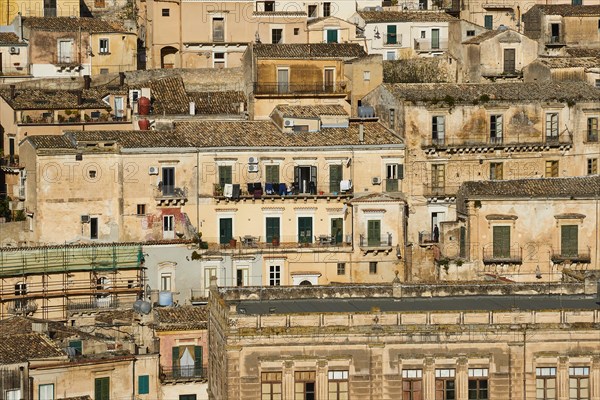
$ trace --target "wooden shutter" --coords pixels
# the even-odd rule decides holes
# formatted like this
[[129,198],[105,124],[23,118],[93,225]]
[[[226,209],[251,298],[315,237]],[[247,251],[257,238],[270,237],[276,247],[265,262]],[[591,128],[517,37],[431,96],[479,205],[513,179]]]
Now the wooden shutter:
[[311,194],[316,194],[317,190],[317,167],[315,166],[311,166],[310,169],[311,178],[311,182],[314,186],[313,185],[314,189],[312,193],[311,191]]
[[203,350],[202,346],[195,346],[194,349],[194,365],[195,371],[194,376],[197,376],[202,375],[203,362],[202,357],[203,359]]
[[330,165],[330,169],[329,192],[331,193],[335,193],[339,192],[340,188],[340,182],[342,179],[342,166],[340,165]]
[[138,394],[149,394],[149,375],[143,375],[138,377]]
[[510,258],[510,226],[493,226],[493,256],[496,258]]
[[105,377],[103,378],[95,378],[95,396],[94,400],[110,400],[110,377]]
[[368,240],[368,246],[379,246],[381,243],[381,220],[368,220],[368,230],[367,234]]
[[266,220],[266,242],[268,243],[272,242],[274,237],[280,238],[280,234],[279,230],[280,224],[280,218],[278,217],[267,217]]
[[386,44],[397,44],[397,34],[396,25],[387,25],[387,37]]
[[222,188],[226,184],[231,184],[232,182],[232,167],[230,166],[219,166],[219,184]]
[[578,254],[578,225],[562,225],[561,228],[561,256],[566,257],[576,257]]
[[402,164],[398,164],[398,179],[402,180],[403,178],[404,180],[404,165]]
[[266,168],[266,174],[265,179],[266,177],[266,182],[275,184],[279,183],[279,166],[277,165],[267,165]]
[[515,54],[515,49],[504,49],[504,73],[515,73],[516,69]]
[[177,370],[178,372],[180,364],[179,363],[179,347],[172,347],[172,364],[173,372],[174,376]]

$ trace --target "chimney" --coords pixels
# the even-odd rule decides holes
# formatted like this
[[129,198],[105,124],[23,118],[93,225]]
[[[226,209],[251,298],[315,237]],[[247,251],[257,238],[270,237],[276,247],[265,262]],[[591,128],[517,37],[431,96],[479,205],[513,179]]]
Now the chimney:
[[16,88],[14,84],[11,84],[10,87],[10,97],[11,99],[15,99],[16,95],[16,90],[15,90]]
[[124,86],[125,79],[126,77],[124,72],[119,72],[119,86],[122,87]]
[[359,126],[359,131],[358,135],[359,143],[364,143],[364,125],[361,123]]
[[83,104],[83,100],[82,91],[78,91],[77,94],[77,105],[81,105]]
[[84,88],[87,90],[89,90],[91,86],[91,79],[90,75],[84,75]]
[[196,107],[195,102],[189,102],[189,114],[193,116],[194,115],[196,114]]

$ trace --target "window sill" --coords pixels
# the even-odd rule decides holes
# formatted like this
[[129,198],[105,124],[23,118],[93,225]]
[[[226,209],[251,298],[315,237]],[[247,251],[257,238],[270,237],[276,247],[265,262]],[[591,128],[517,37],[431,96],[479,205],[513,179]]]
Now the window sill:
[[111,55],[111,53],[109,52],[99,52],[98,55]]

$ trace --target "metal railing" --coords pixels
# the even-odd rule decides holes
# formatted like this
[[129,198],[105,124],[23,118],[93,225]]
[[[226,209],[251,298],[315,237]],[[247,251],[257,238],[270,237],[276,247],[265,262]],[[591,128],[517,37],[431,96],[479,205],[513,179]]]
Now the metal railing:
[[69,300],[67,303],[67,310],[72,311],[97,310],[100,309],[115,309],[129,305],[129,303],[122,303],[120,300],[109,297],[101,297],[91,300],[87,299],[83,300]]
[[159,197],[182,198],[187,198],[187,188],[183,186],[183,188],[170,185],[164,185],[160,184],[157,188],[156,195],[155,197]]
[[418,51],[439,51],[444,50],[448,48],[448,40],[439,40],[435,42],[430,39],[414,39],[414,49]]
[[522,247],[512,246],[510,248],[502,247],[487,246],[483,248],[483,263],[507,263],[518,264],[522,263]]
[[419,234],[419,244],[431,244],[438,243],[439,241],[439,236],[438,238],[434,238],[433,233],[428,231],[420,231]]
[[279,82],[254,82],[254,93],[257,94],[279,95],[296,94],[309,94],[313,95],[318,94],[345,94],[347,91],[347,81],[340,81],[342,82],[328,83],[305,83]]
[[388,192],[395,192],[399,191],[399,179],[385,179],[385,191]]
[[454,185],[450,185],[443,183],[436,183],[432,184],[425,184],[424,186],[423,195],[427,197],[454,196],[457,194],[459,188],[458,184]]
[[575,250],[576,249],[561,249],[560,251],[552,249],[551,254],[551,260],[556,263],[561,262],[567,261],[576,262],[583,262],[587,263],[591,262],[591,248],[588,246],[587,248]]
[[161,381],[176,381],[197,380],[201,380],[206,379],[206,370],[202,367],[189,366],[179,367],[166,367],[160,366],[160,377]]
[[388,233],[374,238],[364,234],[360,234],[359,243],[360,247],[392,247],[392,233]]
[[11,314],[20,315],[26,315],[32,313],[36,311],[38,307],[36,302],[31,300],[23,299],[19,299],[9,302],[7,311]]

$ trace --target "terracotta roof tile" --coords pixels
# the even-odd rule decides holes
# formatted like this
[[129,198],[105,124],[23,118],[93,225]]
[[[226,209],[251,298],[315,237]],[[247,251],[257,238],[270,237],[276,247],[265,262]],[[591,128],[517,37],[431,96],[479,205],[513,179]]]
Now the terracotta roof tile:
[[85,396],[66,397],[62,398],[58,398],[57,400],[92,400],[90,396],[88,395],[83,395]]
[[64,352],[44,334],[36,333],[22,333],[18,334],[4,335],[0,343],[0,365],[5,364],[11,364],[25,362],[32,359],[39,359],[65,356]]
[[537,178],[513,180],[466,182],[459,189],[458,197],[464,199],[478,199],[482,198],[501,199],[530,198],[554,198],[591,197],[600,198],[600,176],[589,176],[584,177],[554,178]]
[[11,94],[10,90],[2,89],[0,95],[14,110],[41,110],[64,109],[110,109],[111,107],[101,100],[106,93],[93,89],[81,91],[82,97],[82,104],[78,104],[78,91],[61,90],[23,89],[16,89],[14,98],[11,98]]
[[576,5],[564,4],[546,5],[536,4],[523,15],[531,13],[540,12],[547,15],[576,16],[590,16],[595,17],[600,16],[600,4],[592,5]]
[[286,59],[290,58],[311,59],[327,58],[328,59],[351,59],[366,56],[367,54],[362,46],[356,43],[343,43],[339,44],[331,43],[316,43],[312,44],[257,44],[253,45],[254,55],[258,58]]
[[111,23],[97,18],[82,18],[60,17],[28,17],[23,19],[23,25],[27,28],[34,30],[43,31],[68,32],[75,32],[81,29],[87,32],[98,33],[103,33],[116,32],[125,33],[129,32],[121,26],[115,23]]
[[315,118],[322,115],[331,116],[347,116],[348,114],[341,105],[324,105],[302,106],[278,105],[274,108],[284,117],[296,117]]
[[567,48],[566,51],[570,56],[575,57],[591,57],[595,58],[600,59],[600,48]]
[[189,105],[190,99],[185,90],[183,79],[179,76],[172,76],[150,82],[151,94],[153,103],[154,114],[187,114],[189,111]]
[[206,329],[207,327],[208,313],[206,307],[198,306],[186,306],[182,307],[176,307],[154,308],[155,323],[155,328],[162,331],[167,330],[187,330]]
[[507,30],[503,30],[495,29],[497,30],[492,30],[486,31],[482,33],[463,42],[463,44],[479,44],[500,34],[506,31]]
[[245,94],[240,91],[224,91],[220,92],[211,91],[207,92],[188,92],[188,96],[190,100],[195,102],[196,114],[214,115],[231,114],[240,114],[240,104],[244,103],[244,109],[247,109],[247,103]]
[[444,12],[434,11],[359,11],[358,14],[366,23],[391,22],[448,22],[457,20],[458,19]]
[[509,102],[516,101],[557,101],[564,102],[568,100],[579,101],[600,101],[600,90],[584,82],[540,82],[522,83],[511,83],[469,84],[436,83],[432,84],[384,84],[383,86],[397,98],[415,102],[442,102],[446,96],[451,97],[455,103],[465,103],[476,104],[484,95],[491,101]]
[[289,16],[296,17],[306,17],[308,13],[301,11],[292,10],[288,11],[275,11],[271,12],[259,11],[255,11],[251,14],[254,16],[266,16],[271,17],[282,16],[291,17]]
[[20,40],[19,42],[19,38],[15,33],[9,32],[0,32],[0,44],[7,44],[11,45],[12,44],[21,44]]
[[591,68],[596,67],[600,64],[600,60],[596,58],[588,57],[539,57],[536,61],[550,68],[576,68],[574,67]]

